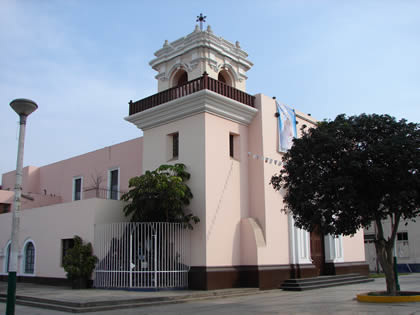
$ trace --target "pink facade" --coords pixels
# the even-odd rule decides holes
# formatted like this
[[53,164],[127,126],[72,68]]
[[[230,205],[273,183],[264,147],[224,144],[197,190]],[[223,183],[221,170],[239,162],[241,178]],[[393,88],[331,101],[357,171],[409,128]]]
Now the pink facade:
[[[363,249],[362,230],[353,237],[335,237],[306,232],[294,226],[293,218],[281,211],[284,198],[269,185],[271,177],[280,170],[279,162],[283,155],[278,148],[279,136],[276,102],[270,97],[260,94],[252,96],[245,93],[246,72],[252,65],[243,49],[217,37],[210,31],[196,31],[172,43],[167,43],[155,53],[156,58],[150,63],[157,72],[158,88],[159,93],[130,104],[130,115],[125,119],[144,131],[143,170],[151,170],[164,163],[184,163],[191,174],[190,184],[194,197],[190,206],[191,211],[201,219],[192,232],[190,286],[194,288],[207,289],[223,288],[241,285],[274,288],[290,277],[307,277],[322,274],[336,274],[350,272],[368,272]],[[308,128],[316,126],[317,121],[310,116],[296,111],[298,137],[302,126]],[[178,134],[179,153],[174,159],[170,153],[172,134]],[[177,78],[188,76],[188,82],[180,84]]]
[[[191,255],[190,288],[215,289],[239,286],[254,286],[266,289],[279,287],[283,281],[291,277],[308,277],[323,274],[335,274],[353,272],[367,273],[367,265],[365,261],[362,230],[353,237],[320,236],[295,228],[292,217],[283,212],[283,194],[275,191],[269,184],[271,176],[280,171],[283,153],[278,150],[279,134],[276,102],[273,98],[260,94],[253,96],[245,93],[246,72],[253,65],[240,47],[216,36],[210,31],[196,31],[158,50],[150,65],[157,71],[158,89],[160,93],[130,104],[130,115],[125,119],[144,131],[142,137],[38,168],[31,166],[24,168],[23,208],[46,213],[61,211],[55,218],[58,225],[66,224],[61,219],[68,208],[80,217],[72,218],[73,226],[86,215],[89,220],[79,232],[91,240],[94,223],[100,221],[122,221],[122,203],[112,200],[112,204],[93,202],[96,210],[88,213],[79,209],[78,204],[85,209],[90,205],[85,198],[119,199],[122,192],[127,192],[129,179],[166,163],[184,163],[191,175],[189,185],[194,196],[188,209],[201,219],[191,234]],[[3,175],[3,189],[0,193],[0,203],[10,203],[15,179],[14,171]],[[302,126],[315,127],[317,120],[296,110],[298,137]],[[0,247],[5,249],[8,240],[1,227],[8,223],[0,217]],[[33,237],[42,226],[40,221],[32,233],[27,229],[27,238]],[[177,154],[173,154],[173,134],[177,135]],[[54,277],[62,277],[62,270],[55,265]],[[178,78],[187,76],[189,82],[179,85]],[[315,254],[322,256],[321,263],[315,261]],[[72,229],[66,229],[66,238]],[[101,214],[100,207],[104,208],[105,214]],[[113,212],[114,207],[119,213]]]
[[[23,188],[22,209],[34,208],[53,204],[70,202],[74,200],[75,187],[74,186],[75,179],[80,179],[81,185],[81,199],[100,197],[107,199],[109,197],[110,183],[110,171],[115,170],[118,176],[117,180],[118,194],[128,191],[128,181],[130,178],[141,174],[142,170],[142,154],[143,138],[137,138],[125,142],[110,146],[91,152],[41,167],[29,166],[25,167],[23,171]],[[2,180],[2,189],[12,191],[15,183],[15,171],[3,174]],[[10,202],[10,199],[0,202]]]

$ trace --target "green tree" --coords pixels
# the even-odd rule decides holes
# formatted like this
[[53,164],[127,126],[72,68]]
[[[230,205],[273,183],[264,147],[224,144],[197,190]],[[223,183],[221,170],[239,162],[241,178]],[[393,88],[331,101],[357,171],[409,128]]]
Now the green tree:
[[63,267],[67,274],[66,275],[69,280],[85,279],[86,280],[90,279],[92,273],[98,260],[98,259],[93,253],[93,249],[91,243],[83,244],[82,239],[78,236],[74,236],[74,245],[72,248],[68,249],[66,254],[63,259]]
[[131,222],[173,222],[182,223],[184,227],[193,228],[192,223],[199,223],[199,218],[191,214],[186,214],[185,209],[189,204],[193,196],[189,187],[185,182],[190,178],[190,174],[186,170],[185,164],[177,164],[173,165],[162,165],[153,171],[148,171],[143,175],[129,179],[129,192],[123,195],[121,199],[129,202],[124,208],[124,212],[126,216],[131,216]]
[[[285,190],[285,211],[291,212],[298,227],[311,231],[318,225],[324,234],[340,235],[352,235],[360,229],[376,223],[377,231],[375,244],[377,256],[385,274],[388,294],[395,295],[397,291],[393,260],[393,250],[400,220],[413,219],[419,215],[420,201],[420,135],[419,124],[409,123],[405,120],[396,121],[393,117],[386,115],[363,115],[348,117],[340,115],[333,121],[320,122],[317,127],[303,133],[301,138],[295,139],[292,148],[283,156],[284,168],[270,179],[275,190]],[[391,223],[391,235],[385,235],[383,224],[387,218]]]

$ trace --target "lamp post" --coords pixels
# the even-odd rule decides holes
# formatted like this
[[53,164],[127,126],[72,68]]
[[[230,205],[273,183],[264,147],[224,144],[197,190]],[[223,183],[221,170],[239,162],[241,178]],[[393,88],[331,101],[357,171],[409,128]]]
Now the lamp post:
[[13,315],[15,312],[16,290],[16,279],[18,256],[18,242],[20,219],[21,198],[22,190],[22,174],[23,162],[24,144],[26,121],[27,117],[38,108],[37,104],[34,101],[26,99],[15,99],[10,104],[13,110],[19,115],[20,119],[19,139],[17,156],[16,177],[14,205],[12,217],[11,248],[9,258],[7,302],[6,311],[6,315]]

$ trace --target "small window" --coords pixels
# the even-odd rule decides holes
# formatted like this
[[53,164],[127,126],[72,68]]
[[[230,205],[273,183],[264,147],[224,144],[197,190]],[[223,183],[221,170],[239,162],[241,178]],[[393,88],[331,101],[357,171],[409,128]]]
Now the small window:
[[230,157],[234,158],[234,136],[233,134],[229,134],[229,153]]
[[397,240],[396,247],[397,257],[402,258],[408,258],[410,257],[410,253],[408,237],[408,232],[398,232],[397,235]]
[[175,160],[177,160],[179,156],[179,134],[178,132],[174,132],[166,135],[166,160],[169,162]]
[[72,238],[70,239],[62,239],[62,249],[61,264],[63,264],[63,260],[65,256],[66,255],[68,250],[74,247],[74,239]]
[[365,234],[364,237],[365,241],[370,240],[374,241],[376,239],[375,234]]
[[114,169],[109,172],[109,199],[118,200],[119,198],[119,171],[118,169]]
[[6,203],[0,203],[0,214],[2,213],[6,213],[10,212],[11,206],[10,204]]
[[397,240],[400,241],[408,241],[408,232],[398,232],[397,235]]
[[231,133],[229,135],[229,156],[234,159],[239,160],[240,155],[239,148],[239,135]]
[[9,272],[10,257],[11,253],[11,242],[9,242],[6,248],[6,254],[5,258],[4,271],[5,273]]
[[81,177],[75,178],[74,177],[73,184],[73,199],[74,201],[83,199],[82,198],[82,178]]
[[177,157],[178,159],[179,151],[179,133],[174,133],[172,136],[172,158],[176,159]]
[[28,242],[25,247],[24,252],[24,273],[27,274],[32,274],[34,273],[35,257],[35,248],[32,242]]

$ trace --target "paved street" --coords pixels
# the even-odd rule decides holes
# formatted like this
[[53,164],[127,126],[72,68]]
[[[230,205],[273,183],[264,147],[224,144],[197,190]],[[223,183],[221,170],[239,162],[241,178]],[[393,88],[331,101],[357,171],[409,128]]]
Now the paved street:
[[[384,290],[385,286],[385,279],[378,279],[373,282],[300,292],[287,292],[279,290],[265,291],[261,294],[236,297],[196,300],[179,304],[170,304],[109,311],[94,312],[89,314],[212,314],[239,314],[243,315],[250,314],[416,314],[420,314],[420,303],[380,304],[360,303],[355,300],[356,293]],[[403,291],[420,291],[420,274],[399,277]],[[68,313],[16,305],[16,314],[48,314],[70,314]],[[0,303],[0,313],[5,312],[5,304]]]

